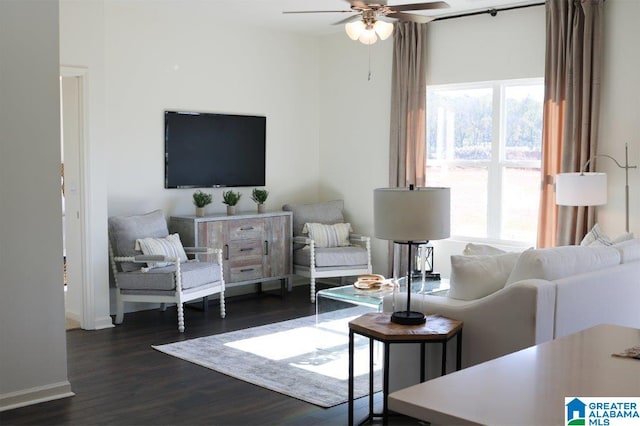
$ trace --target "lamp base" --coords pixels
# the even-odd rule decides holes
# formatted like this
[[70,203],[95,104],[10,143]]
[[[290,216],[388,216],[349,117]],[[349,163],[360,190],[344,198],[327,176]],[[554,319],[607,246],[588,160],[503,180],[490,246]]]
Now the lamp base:
[[392,314],[390,320],[391,322],[402,325],[418,325],[426,323],[426,318],[424,314],[420,312],[410,311],[397,311]]

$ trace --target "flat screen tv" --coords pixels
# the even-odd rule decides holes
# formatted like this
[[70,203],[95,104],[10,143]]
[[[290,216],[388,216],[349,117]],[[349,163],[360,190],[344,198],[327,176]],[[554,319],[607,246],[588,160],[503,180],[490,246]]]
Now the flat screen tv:
[[236,115],[194,112],[165,111],[165,188],[226,187],[265,186],[266,117],[260,116]]

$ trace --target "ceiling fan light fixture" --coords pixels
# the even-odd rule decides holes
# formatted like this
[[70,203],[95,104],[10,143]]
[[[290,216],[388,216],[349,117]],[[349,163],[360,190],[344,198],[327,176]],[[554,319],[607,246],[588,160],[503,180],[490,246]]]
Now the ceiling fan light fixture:
[[363,21],[359,20],[358,21],[350,22],[345,25],[345,30],[348,36],[354,41],[358,39],[363,31],[365,30],[365,25]]
[[374,25],[374,29],[376,33],[377,33],[381,40],[385,40],[393,33],[394,27],[392,23],[386,22],[381,20],[377,20]]
[[370,45],[375,44],[378,38],[374,29],[364,29],[360,35],[358,39],[360,42],[366,45]]

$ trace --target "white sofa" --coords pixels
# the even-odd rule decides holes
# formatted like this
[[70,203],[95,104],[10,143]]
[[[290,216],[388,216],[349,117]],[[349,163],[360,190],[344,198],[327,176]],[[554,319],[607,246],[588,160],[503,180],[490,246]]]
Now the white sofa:
[[[508,270],[507,281],[490,294],[473,300],[455,299],[449,296],[433,296],[413,297],[411,309],[446,316],[464,321],[462,351],[462,364],[463,368],[496,358],[518,350],[604,323],[640,328],[640,238],[608,247],[592,247],[570,246],[546,249],[530,249],[518,256],[514,266]],[[390,384],[392,391],[418,382],[419,352],[417,345],[392,345],[390,359]],[[427,373],[429,378],[439,375],[440,348],[433,344],[427,354]],[[448,345],[448,371],[454,371],[455,338]],[[393,311],[393,300],[388,296],[383,302],[383,311]],[[464,294],[454,288],[457,284],[452,270],[451,294]],[[469,275],[460,274],[462,281],[469,280]],[[483,275],[477,274],[479,282],[483,281]]]

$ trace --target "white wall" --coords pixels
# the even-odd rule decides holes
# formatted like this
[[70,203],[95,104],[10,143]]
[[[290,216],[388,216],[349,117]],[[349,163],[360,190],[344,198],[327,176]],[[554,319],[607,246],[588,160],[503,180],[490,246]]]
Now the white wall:
[[86,183],[84,196],[87,204],[85,221],[88,234],[86,251],[87,257],[85,266],[87,270],[88,284],[82,300],[94,302],[84,304],[83,327],[89,329],[110,327],[112,322],[109,316],[109,301],[107,219],[107,200],[106,196],[108,164],[104,160],[108,151],[108,144],[105,135],[105,85],[104,30],[104,9],[101,1],[65,0],[60,2],[60,41],[59,52],[61,65],[86,68],[86,98],[88,103],[86,113],[88,122],[82,154],[87,160],[89,166],[84,171]]
[[2,136],[0,149],[0,281],[0,410],[72,395],[67,376],[63,283],[62,226],[60,184],[60,147],[58,57],[58,5],[56,1],[0,1],[0,131]]
[[[105,2],[106,29],[105,34],[106,121],[106,158],[108,181],[108,215],[140,213],[161,207],[168,214],[193,214],[192,189],[164,189],[164,110],[171,109],[227,113],[267,115],[267,145],[266,188],[271,192],[266,208],[279,211],[283,203],[317,199],[318,193],[318,76],[317,39],[256,28],[239,27],[220,20],[215,2],[193,2],[187,7],[180,1],[135,2],[125,0]],[[208,213],[222,213],[225,209],[221,197],[222,189],[213,189],[214,202],[206,208]],[[239,188],[243,195],[238,209],[253,212],[256,207],[250,196],[251,188]]]
[[[393,40],[380,41],[370,47],[349,39],[344,32],[324,38],[321,43],[320,79],[321,89],[319,161],[321,189],[321,200],[345,199],[345,216],[353,225],[355,231],[372,237],[374,271],[386,274],[387,242],[373,238],[373,190],[378,187],[386,187],[389,183],[388,170],[390,123],[391,69],[393,46]],[[369,81],[369,53],[371,62],[371,78]]]
[[[624,144],[629,143],[629,163],[640,167],[640,85],[638,69],[640,71],[640,49],[637,44],[640,39],[640,27],[637,22],[640,17],[640,2],[633,0],[606,0],[605,7],[604,63],[602,74],[599,139],[599,153],[611,155],[624,165]],[[617,167],[613,161],[604,158],[597,161],[598,170],[608,173],[608,205],[597,208],[597,217],[605,233],[613,238],[621,234],[625,231],[624,193],[625,177],[624,170]],[[635,237],[640,237],[640,169],[631,169],[629,173],[630,197],[630,231],[635,233]]]

